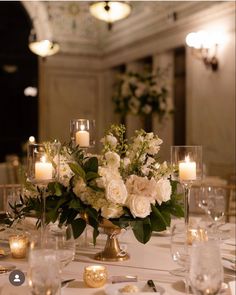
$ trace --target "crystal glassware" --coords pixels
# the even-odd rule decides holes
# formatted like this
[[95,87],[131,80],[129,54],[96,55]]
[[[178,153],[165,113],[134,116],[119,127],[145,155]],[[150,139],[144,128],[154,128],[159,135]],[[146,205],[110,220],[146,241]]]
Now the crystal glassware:
[[33,295],[46,295],[48,294],[53,295],[60,294],[61,281],[60,276],[60,267],[59,263],[58,258],[54,250],[48,249],[31,249],[29,256],[29,263],[28,280],[31,291]]
[[218,294],[221,288],[223,280],[223,269],[222,265],[219,245],[216,240],[208,240],[210,241],[200,242],[194,243],[191,251],[190,258],[189,280],[194,294],[203,295],[207,294],[212,295]]
[[56,223],[54,224],[50,224],[48,229],[47,236],[47,242],[46,246],[49,248],[54,250],[57,255],[58,259],[60,262],[60,268],[61,270],[65,267],[74,259],[75,253],[75,241],[74,239],[72,230],[71,225],[64,226],[60,226],[60,228]]
[[95,120],[83,119],[72,119],[70,122],[70,131],[72,144],[75,146],[79,146],[79,147],[87,149],[88,148],[94,147],[95,143]]
[[202,176],[202,146],[171,146],[171,162],[173,171],[172,178],[180,182],[184,189],[184,196],[185,218],[185,222],[188,226],[189,222],[189,211],[190,193],[190,189],[193,183],[201,180]]

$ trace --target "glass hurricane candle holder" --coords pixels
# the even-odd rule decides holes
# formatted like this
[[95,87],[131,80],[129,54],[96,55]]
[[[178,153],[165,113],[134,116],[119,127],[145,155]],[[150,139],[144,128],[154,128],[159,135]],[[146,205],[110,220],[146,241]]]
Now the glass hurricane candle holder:
[[89,287],[95,288],[99,288],[103,286],[107,281],[108,275],[106,267],[101,265],[94,265],[86,267],[85,267],[83,276],[85,284]]
[[78,146],[82,148],[90,148],[94,146],[95,144],[95,120],[83,119],[74,119],[70,121],[70,128],[71,140],[74,146]]
[[188,226],[189,222],[189,211],[190,193],[190,189],[193,183],[202,179],[202,146],[171,146],[171,162],[173,171],[172,178],[180,182],[184,189],[184,196],[185,218],[185,222]]
[[43,247],[45,241],[46,233],[46,192],[48,183],[58,180],[59,176],[60,162],[60,144],[56,141],[52,143],[42,144],[33,143],[28,145],[27,164],[27,177],[28,181],[35,185],[37,185],[39,189],[38,188],[39,195],[41,202],[41,243]]
[[46,186],[49,182],[57,180],[59,176],[59,154],[60,144],[56,142],[47,145],[45,144],[40,144],[32,143],[34,144],[29,144],[28,148],[27,161],[27,177],[29,181],[35,184],[41,185],[45,184]]
[[27,236],[23,235],[13,235],[9,237],[9,242],[11,253],[13,258],[25,258],[27,253],[28,247],[28,243],[29,241]]

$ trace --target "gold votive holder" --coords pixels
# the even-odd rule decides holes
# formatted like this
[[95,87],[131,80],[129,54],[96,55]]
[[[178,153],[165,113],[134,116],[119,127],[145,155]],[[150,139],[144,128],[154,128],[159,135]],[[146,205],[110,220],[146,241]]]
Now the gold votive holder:
[[9,237],[9,242],[11,253],[13,258],[25,258],[27,253],[28,245],[28,237],[24,235],[13,235]]
[[101,287],[107,282],[108,276],[107,270],[105,266],[99,265],[91,265],[93,266],[89,266],[85,267],[83,277],[85,283],[88,287],[95,288],[99,288]]
[[206,230],[201,228],[193,229],[189,228],[187,232],[187,242],[190,246],[191,244],[192,246],[193,242],[198,241],[207,241],[208,239],[207,232]]

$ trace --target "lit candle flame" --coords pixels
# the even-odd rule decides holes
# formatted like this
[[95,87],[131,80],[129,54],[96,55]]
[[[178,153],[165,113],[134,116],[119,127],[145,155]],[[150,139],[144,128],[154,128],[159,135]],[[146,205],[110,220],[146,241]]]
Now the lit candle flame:
[[190,162],[190,158],[188,154],[186,157],[185,155],[185,162]]
[[81,125],[80,128],[81,131],[84,131],[85,130],[85,126],[83,125]]
[[45,155],[40,158],[40,162],[45,163],[46,163],[46,156]]

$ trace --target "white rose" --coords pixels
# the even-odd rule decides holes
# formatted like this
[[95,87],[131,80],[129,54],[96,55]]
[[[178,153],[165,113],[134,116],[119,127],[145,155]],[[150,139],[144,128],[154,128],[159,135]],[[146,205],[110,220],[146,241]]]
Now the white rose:
[[127,204],[134,218],[137,217],[144,218],[150,214],[151,210],[150,200],[144,196],[140,195],[136,195],[134,194],[129,196]]
[[110,168],[114,168],[116,169],[120,167],[120,157],[117,153],[109,151],[105,153],[105,158],[107,162],[107,164]]
[[106,199],[111,202],[117,204],[125,204],[127,197],[127,192],[126,187],[122,179],[114,179],[109,182],[108,183],[105,189],[106,193]]
[[120,206],[115,205],[111,205],[107,207],[105,206],[101,208],[101,213],[102,217],[109,219],[110,218],[118,218],[122,215],[123,215],[124,212],[122,207]]
[[155,198],[160,206],[162,202],[166,202],[166,201],[170,200],[170,198],[172,190],[170,183],[171,182],[167,179],[163,178],[164,179],[160,179],[156,184],[156,194]]

